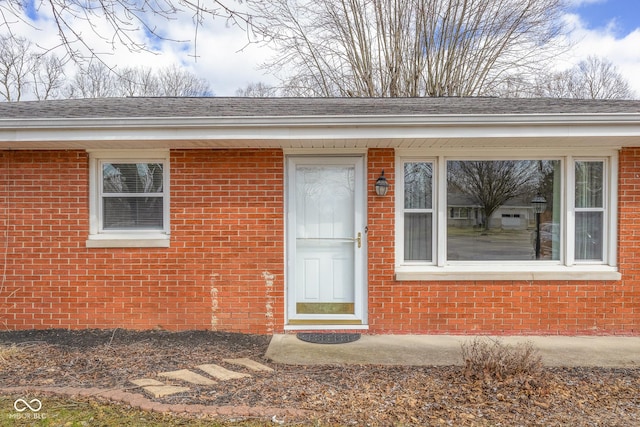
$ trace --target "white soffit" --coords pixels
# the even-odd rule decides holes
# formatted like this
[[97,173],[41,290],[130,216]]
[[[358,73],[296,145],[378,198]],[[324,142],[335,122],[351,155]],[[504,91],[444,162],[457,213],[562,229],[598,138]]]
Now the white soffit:
[[607,147],[640,146],[640,114],[600,114],[596,115],[522,115],[450,116],[271,117],[253,118],[165,118],[95,119],[0,119],[0,149],[60,149],[173,148],[415,148],[454,148],[485,147],[490,148],[541,147]]

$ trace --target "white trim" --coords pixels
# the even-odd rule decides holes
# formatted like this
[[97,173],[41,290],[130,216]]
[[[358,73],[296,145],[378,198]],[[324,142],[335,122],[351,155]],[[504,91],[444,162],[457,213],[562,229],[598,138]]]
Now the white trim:
[[[404,236],[404,219],[405,213],[417,212],[418,213],[426,213],[431,210],[432,233],[434,237],[431,240],[431,246],[432,260],[423,264],[434,265],[437,263],[437,253],[436,249],[439,242],[436,241],[438,235],[437,230],[438,217],[439,213],[437,209],[439,192],[436,186],[438,169],[437,158],[419,157],[407,157],[401,158],[396,156],[395,167],[397,172],[397,176],[404,176],[404,163],[430,163],[432,167],[432,207],[429,209],[419,209],[413,210],[404,208],[404,179],[396,179],[395,204],[396,209],[395,236]],[[395,256],[397,260],[404,260],[404,244],[395,244]]]
[[[368,317],[367,252],[367,235],[365,231],[367,220],[367,157],[363,154],[354,153],[351,151],[347,153],[322,155],[318,153],[303,155],[290,155],[285,157],[285,267],[286,284],[285,289],[285,326],[292,319],[303,321],[308,320],[345,320],[360,321],[366,325]],[[356,253],[354,260],[355,297],[354,301],[355,313],[351,315],[292,315],[295,311],[295,287],[293,283],[296,263],[295,254],[295,233],[290,230],[295,228],[295,212],[292,208],[295,204],[295,190],[291,176],[297,164],[304,164],[315,165],[330,164],[331,162],[346,165],[354,164],[355,168],[355,187],[354,191],[355,199],[354,214],[355,218],[354,231],[361,234],[361,246]],[[289,325],[294,328],[307,329],[313,329],[318,325]],[[332,329],[352,329],[352,325],[332,326]]]
[[346,324],[328,325],[286,325],[285,323],[284,330],[289,331],[298,331],[317,330],[321,331],[332,330],[369,330],[369,325],[363,324],[360,325],[356,324],[350,325]]
[[578,125],[592,126],[600,125],[640,125],[640,113],[603,113],[589,114],[567,113],[541,114],[532,114],[399,114],[377,115],[323,115],[291,116],[228,116],[198,117],[130,117],[108,118],[20,118],[0,119],[0,129],[21,129],[25,128],[40,129],[72,128],[81,129],[132,128],[175,128],[180,129],[189,128],[280,127],[339,126],[355,127],[366,126],[410,126],[423,125],[456,127],[474,125],[543,125],[572,128]]
[[[169,150],[95,150],[89,152],[89,235],[85,246],[89,248],[142,247],[170,247],[170,154]],[[103,230],[101,224],[101,194],[100,187],[102,180],[100,164],[109,161],[163,162],[163,230]]]
[[609,237],[606,241],[608,244],[605,249],[608,256],[607,261],[609,266],[616,266],[618,262],[617,258],[618,238],[618,194],[619,164],[619,152],[614,152],[616,153],[610,156],[608,161],[609,173],[606,175],[609,180],[608,189],[609,187],[608,208],[608,223],[605,219],[606,229],[609,233]]
[[[592,157],[576,156],[572,158],[571,170],[573,181],[572,185],[573,195],[570,197],[572,205],[574,222],[572,230],[572,244],[575,240],[575,216],[576,212],[599,212],[603,214],[603,233],[602,258],[599,262],[606,265],[615,265],[609,260],[617,258],[615,254],[617,246],[611,251],[612,242],[616,242],[617,238],[617,233],[613,234],[609,227],[611,226],[611,214],[610,210],[612,205],[617,205],[617,198],[612,190],[618,187],[613,185],[612,179],[610,175],[613,171],[611,168],[612,159],[605,157]],[[602,198],[603,206],[590,208],[575,208],[575,168],[577,162],[598,162],[603,164],[603,193]],[[581,260],[573,259],[574,264],[578,265],[591,264],[598,262],[597,260]]]
[[[618,152],[611,150],[580,150],[580,156],[575,156],[575,151],[567,149],[557,151],[563,155],[551,155],[544,150],[527,149],[522,151],[514,150],[507,154],[491,150],[483,151],[481,155],[462,155],[458,152],[429,150],[425,156],[425,150],[396,150],[397,192],[395,199],[396,227],[396,280],[620,280],[621,276],[616,266],[617,256],[617,182]],[[531,160],[539,159],[560,160],[562,173],[560,194],[561,200],[561,212],[560,219],[562,234],[559,261],[448,261],[446,257],[447,251],[447,184],[446,165],[449,160],[476,160],[516,159]],[[403,164],[412,161],[428,161],[434,164],[434,189],[437,202],[434,235],[437,245],[433,253],[433,262],[404,261],[404,193]],[[591,261],[587,260],[578,262],[574,259],[575,243],[575,161],[603,161],[605,165],[604,180],[605,193],[603,197],[605,205],[601,210],[605,213],[603,243],[603,261]]]
[[309,155],[318,156],[362,156],[368,154],[368,148],[283,148],[283,154],[286,156],[311,156]]
[[399,281],[467,281],[494,280],[504,281],[523,280],[564,280],[568,281],[579,280],[621,280],[621,275],[615,267],[600,265],[584,265],[569,267],[558,265],[547,265],[525,266],[521,264],[502,264],[487,262],[485,266],[471,266],[451,265],[443,267],[413,267],[405,266],[397,267],[395,271],[395,279]]
[[571,267],[575,265],[575,158],[571,155],[567,155],[564,160],[563,166],[565,183],[563,186],[563,207],[565,211],[561,216],[564,220],[564,224],[561,224],[561,232],[562,236],[561,247],[563,251],[561,259],[566,267]]
[[90,236],[86,242],[86,248],[138,248],[161,247],[170,247],[170,239],[169,235],[157,234],[142,235],[138,234],[128,234],[124,236],[104,236],[100,235],[94,236]]
[[436,192],[437,214],[434,229],[437,246],[433,249],[436,260],[436,265],[441,268],[446,265],[447,243],[447,235],[446,231],[447,223],[447,160],[444,156],[440,156],[435,159],[436,181],[434,186]]
[[375,146],[397,146],[402,141],[432,141],[426,147],[453,146],[441,140],[453,139],[490,143],[502,140],[515,145],[518,139],[524,140],[521,147],[531,146],[531,139],[542,141],[557,138],[567,141],[574,139],[586,146],[608,146],[614,148],[625,146],[640,146],[640,114],[477,114],[473,115],[399,115],[341,116],[275,116],[253,117],[134,117],[126,118],[0,119],[0,148],[85,148],[126,143],[126,147],[145,145],[152,147],[230,147],[253,146],[308,147],[316,141],[322,148],[331,148],[334,140],[351,145],[364,141],[360,148]]

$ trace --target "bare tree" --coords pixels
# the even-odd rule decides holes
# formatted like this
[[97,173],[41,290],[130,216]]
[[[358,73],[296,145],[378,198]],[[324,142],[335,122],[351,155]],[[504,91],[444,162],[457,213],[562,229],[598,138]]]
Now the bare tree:
[[137,67],[128,67],[123,69],[118,70],[117,76],[119,91],[122,96],[130,97],[137,96],[156,96],[159,92],[159,84],[156,77],[151,68]]
[[574,67],[566,70],[554,72],[543,72],[534,79],[529,80],[517,75],[513,76],[511,81],[520,83],[512,85],[503,84],[492,91],[492,95],[503,97],[538,97],[561,98],[596,99],[631,99],[636,96],[628,82],[619,72],[616,66],[605,58],[590,56]]
[[65,75],[64,68],[65,64],[62,59],[54,55],[39,56],[40,60],[32,71],[33,83],[33,93],[36,99],[40,100],[53,99],[60,97],[60,93],[64,86],[64,81]]
[[160,96],[171,96],[175,97],[182,96],[198,97],[203,96],[210,96],[213,94],[206,80],[196,76],[196,75],[174,65],[170,67],[160,70],[157,74]]
[[535,79],[532,95],[536,97],[559,98],[575,98],[578,91],[579,82],[577,80],[577,74],[572,70],[566,70],[552,73],[545,73]]
[[278,53],[266,66],[270,71],[294,80],[297,84],[304,83],[308,93],[329,96],[456,96],[481,95],[508,75],[514,69],[529,72],[544,66],[545,60],[557,54],[556,44],[551,43],[562,31],[560,18],[564,3],[560,0],[370,0],[365,2],[356,0],[249,0],[260,32],[272,42]]
[[116,78],[105,64],[101,62],[95,62],[76,73],[68,85],[65,90],[65,96],[69,98],[91,98],[114,97],[118,95],[117,89]]
[[29,50],[31,43],[27,40],[23,38],[13,38],[5,36],[0,36],[0,95],[6,101],[19,101],[27,91],[31,82],[30,79],[31,73],[34,67],[33,58],[30,54]]
[[537,78],[534,92],[534,96],[542,97],[592,99],[630,99],[635,96],[627,80],[618,72],[617,67],[605,58],[590,56],[585,60],[581,61],[577,66],[567,70],[544,74]]
[[261,82],[251,83],[246,86],[247,87],[237,89],[234,95],[241,97],[271,97],[278,96],[278,89],[274,87]]
[[56,96],[63,83],[64,73],[64,64],[62,60],[51,54],[36,54],[30,41],[24,38],[0,35],[0,100],[11,102],[27,98],[47,99]]
[[539,185],[539,176],[537,163],[533,161],[521,161],[505,160],[503,161],[457,161],[449,162],[448,173],[449,184],[456,190],[469,196],[483,209],[485,217],[485,229],[489,230],[490,224],[489,218],[495,211],[509,200],[529,193]]
[[162,68],[156,71],[148,67],[128,67],[113,71],[100,62],[96,62],[78,71],[66,88],[65,95],[70,98],[118,97],[127,96],[191,96],[195,97],[206,96],[211,96],[212,92],[207,81],[186,70],[175,65],[170,67]]
[[[186,0],[152,0],[148,1],[112,0],[87,1],[65,0],[43,0],[36,2],[20,0],[2,0],[0,4],[0,28],[6,29],[9,34],[14,35],[13,28],[18,24],[23,23],[39,29],[38,24],[48,19],[54,22],[57,32],[58,45],[64,46],[68,54],[75,60],[93,59],[100,56],[100,49],[88,42],[89,37],[80,28],[89,28],[108,45],[120,44],[132,51],[143,51],[150,50],[149,44],[153,43],[159,39],[167,40],[164,28],[173,21],[184,18],[193,24],[193,42],[196,47],[199,28],[209,20],[218,18],[226,20],[228,24],[242,26],[248,29],[251,25],[251,16],[238,7],[243,0],[205,0],[194,2]],[[180,43],[186,40],[173,40]]]
[[574,79],[576,80],[573,97],[587,99],[629,99],[634,97],[633,91],[630,88],[629,84],[608,59],[590,56],[585,60],[581,61],[574,70]]

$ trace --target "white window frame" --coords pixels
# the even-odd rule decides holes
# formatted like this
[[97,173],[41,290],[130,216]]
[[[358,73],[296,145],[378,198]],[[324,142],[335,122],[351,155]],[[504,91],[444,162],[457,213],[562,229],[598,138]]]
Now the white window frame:
[[[484,153],[480,156],[471,156],[455,152],[439,152],[421,156],[415,151],[400,151],[396,151],[396,164],[397,178],[395,196],[396,215],[395,228],[396,280],[436,280],[440,281],[513,280],[621,280],[617,267],[617,186],[618,152],[610,150],[585,151],[584,156],[569,152],[560,152],[550,155],[531,150],[505,155],[505,151]],[[447,248],[447,223],[448,219],[446,166],[448,160],[560,160],[562,173],[561,239],[560,260],[484,261],[450,261],[446,260]],[[404,162],[433,162],[434,175],[433,190],[434,194],[433,239],[435,243],[432,262],[404,261]],[[604,214],[605,229],[603,235],[603,261],[576,261],[574,256],[575,244],[575,161],[604,161],[605,168],[604,179]]]
[[[108,150],[103,151],[89,151],[89,235],[86,243],[87,247],[98,248],[123,247],[170,247],[170,239],[170,154],[168,150]],[[104,230],[102,226],[102,206],[101,187],[103,183],[101,164],[110,162],[153,163],[163,163],[163,230]]]

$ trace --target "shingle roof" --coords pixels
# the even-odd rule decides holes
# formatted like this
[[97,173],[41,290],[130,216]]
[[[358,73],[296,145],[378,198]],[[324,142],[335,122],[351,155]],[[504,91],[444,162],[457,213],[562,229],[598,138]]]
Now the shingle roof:
[[0,119],[128,118],[208,117],[267,117],[271,116],[286,117],[324,116],[429,115],[518,115],[555,114],[640,114],[640,101],[548,99],[508,98],[232,98],[220,97],[198,98],[155,98],[133,97],[129,98],[109,98],[32,101],[9,103],[0,103]]

